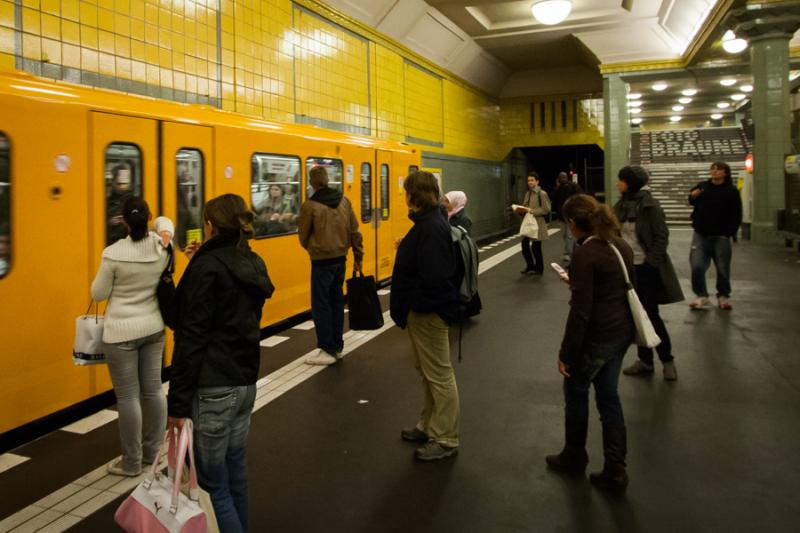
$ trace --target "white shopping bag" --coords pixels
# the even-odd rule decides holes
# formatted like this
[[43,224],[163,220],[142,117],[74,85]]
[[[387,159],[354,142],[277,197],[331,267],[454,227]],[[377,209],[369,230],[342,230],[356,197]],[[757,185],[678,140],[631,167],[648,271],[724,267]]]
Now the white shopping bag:
[[94,314],[88,314],[77,317],[75,328],[75,335],[73,349],[73,362],[77,365],[86,365],[101,364],[106,362],[106,358],[104,352],[104,345],[102,339],[103,335],[104,317],[96,313]]
[[537,220],[535,216],[531,213],[527,213],[523,218],[520,228],[519,233],[521,236],[533,239],[539,239],[539,228]]

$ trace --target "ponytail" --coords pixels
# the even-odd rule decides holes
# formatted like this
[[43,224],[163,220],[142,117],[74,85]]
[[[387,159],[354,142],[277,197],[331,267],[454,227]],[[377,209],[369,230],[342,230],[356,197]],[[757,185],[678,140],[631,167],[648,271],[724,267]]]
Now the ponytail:
[[241,244],[254,237],[255,233],[253,225],[255,216],[241,197],[235,194],[225,194],[206,202],[203,215],[205,220],[209,221],[217,230],[221,234],[232,238],[236,236]]
[[131,196],[126,199],[123,205],[122,212],[123,219],[129,228],[129,235],[134,242],[142,240],[148,235],[148,224],[150,217],[150,212],[148,204],[142,198]]
[[577,194],[570,197],[565,203],[562,209],[565,218],[574,222],[577,227],[584,232],[596,236],[601,239],[607,241],[620,235],[619,223],[608,205],[599,203],[595,198],[585,194]]

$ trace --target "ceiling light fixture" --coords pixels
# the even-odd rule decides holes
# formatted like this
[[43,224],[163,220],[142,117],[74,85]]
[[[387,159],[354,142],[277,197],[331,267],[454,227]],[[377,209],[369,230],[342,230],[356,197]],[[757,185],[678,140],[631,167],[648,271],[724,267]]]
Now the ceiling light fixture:
[[638,125],[642,123],[643,119],[638,117],[637,118],[633,118],[631,121],[634,125]]
[[731,94],[731,99],[738,102],[746,98],[746,95],[744,94],[733,94],[732,96]]
[[715,113],[711,115],[710,115],[712,119],[717,120],[719,120],[723,118],[723,114],[719,113]]
[[641,113],[642,109],[637,107],[638,108],[632,108],[628,111],[632,114],[637,114]]
[[632,93],[630,93],[627,95],[627,99],[630,100],[637,100],[641,98],[643,94],[636,92]]
[[671,116],[670,119],[671,122],[679,122],[681,119],[681,117],[679,116]]
[[542,0],[534,3],[531,7],[532,15],[541,23],[547,25],[555,25],[566,19],[570,13],[572,8],[572,4],[571,0]]
[[642,102],[640,101],[632,101],[628,102],[628,107],[632,107],[630,108],[636,107],[640,107],[642,106]]
[[668,88],[668,84],[664,82],[657,82],[652,85],[652,89],[659,92],[663,91]]
[[722,38],[722,46],[725,51],[731,54],[737,54],[743,52],[748,46],[748,42],[744,39],[738,38],[732,30],[727,30]]
[[722,109],[726,109],[726,108],[730,107],[730,103],[728,102],[720,102],[716,104],[717,108]]
[[688,104],[692,102],[692,98],[686,97],[682,97],[677,100],[682,104]]
[[753,91],[753,86],[749,84],[747,84],[739,87],[740,90],[745,93],[748,93]]
[[684,106],[680,105],[674,105],[676,106],[672,106],[672,110],[677,112],[682,111],[684,110]]
[[720,80],[720,84],[726,87],[734,85],[737,81],[734,79],[727,78],[725,79]]
[[697,89],[689,88],[691,89],[686,89],[682,91],[682,93],[683,95],[688,97],[693,96],[698,93]]

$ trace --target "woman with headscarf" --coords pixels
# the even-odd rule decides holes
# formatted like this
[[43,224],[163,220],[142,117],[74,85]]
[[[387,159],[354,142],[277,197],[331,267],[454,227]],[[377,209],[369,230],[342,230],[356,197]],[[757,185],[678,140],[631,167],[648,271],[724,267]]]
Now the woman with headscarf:
[[[619,170],[617,187],[622,196],[613,208],[620,223],[623,238],[633,250],[636,276],[636,291],[661,341],[656,350],[663,365],[664,380],[673,381],[677,378],[670,338],[658,309],[659,305],[682,301],[684,297],[673,266],[667,252],[669,234],[663,209],[646,186],[649,176],[646,170],[639,166],[626,166]],[[639,346],[637,360],[622,372],[627,375],[644,376],[653,374],[653,349]]]
[[467,195],[462,191],[451,191],[446,193],[443,199],[443,205],[446,209],[449,222],[452,226],[461,226],[469,233],[472,226],[472,220],[466,215],[465,208],[467,201]]

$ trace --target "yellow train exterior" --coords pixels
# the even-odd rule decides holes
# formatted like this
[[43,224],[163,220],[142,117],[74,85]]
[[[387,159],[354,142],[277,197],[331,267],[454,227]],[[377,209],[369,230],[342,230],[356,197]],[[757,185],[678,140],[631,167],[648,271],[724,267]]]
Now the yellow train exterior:
[[[298,202],[307,198],[307,167],[320,160],[342,168],[342,185],[359,218],[365,244],[364,272],[383,280],[391,275],[396,242],[410,227],[401,183],[411,168],[420,166],[420,152],[411,146],[307,126],[275,123],[196,105],[187,105],[42,80],[25,74],[0,74],[0,134],[5,140],[10,170],[7,191],[10,195],[10,241],[9,268],[0,281],[0,434],[51,414],[112,388],[106,366],[74,367],[71,357],[75,317],[84,313],[90,300],[89,289],[107,240],[108,147],[127,146],[138,150],[141,193],[153,209],[175,220],[178,215],[180,167],[175,158],[192,153],[201,166],[202,201],[224,193],[236,193],[247,199],[253,198],[257,153],[261,162],[292,160],[300,164]],[[310,263],[294,232],[251,241],[252,248],[264,258],[277,290],[267,303],[262,326],[273,324],[310,308]],[[186,267],[186,258],[177,253],[178,273]]]

